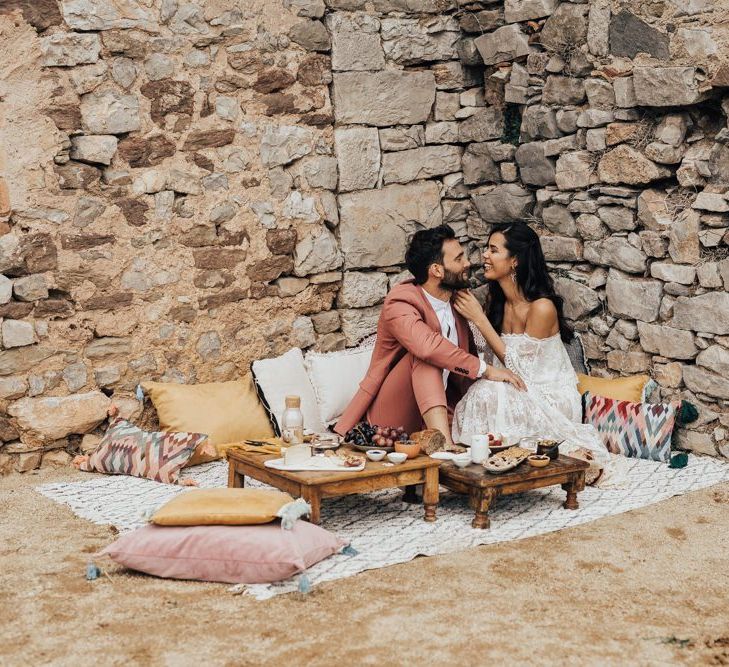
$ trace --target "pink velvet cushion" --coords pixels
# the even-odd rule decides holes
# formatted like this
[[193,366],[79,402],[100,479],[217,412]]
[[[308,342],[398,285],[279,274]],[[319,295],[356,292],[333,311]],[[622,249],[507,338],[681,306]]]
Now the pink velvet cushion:
[[260,525],[234,526],[220,525],[177,527],[149,525],[123,535],[101,552],[109,556],[116,562],[129,568],[160,577],[232,583],[265,583],[282,580],[292,576],[340,550],[347,542],[319,526],[298,520],[292,530],[283,530],[279,522]]

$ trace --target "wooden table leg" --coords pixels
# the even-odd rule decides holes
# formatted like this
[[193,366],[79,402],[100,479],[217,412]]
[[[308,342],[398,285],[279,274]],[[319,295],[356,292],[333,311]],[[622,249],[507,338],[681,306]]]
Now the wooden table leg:
[[563,506],[565,509],[576,510],[579,508],[579,504],[577,500],[577,494],[585,488],[585,474],[583,470],[574,474],[569,482],[561,486],[567,493],[566,501]]
[[436,466],[426,469],[423,493],[423,499],[425,514],[423,519],[427,522],[436,522],[436,510],[439,500],[439,470]]
[[470,504],[475,510],[475,516],[472,522],[472,527],[476,529],[488,529],[490,526],[490,520],[488,516],[489,508],[495,496],[493,489],[486,489],[472,488],[470,495]]
[[318,488],[305,486],[302,485],[301,496],[311,507],[311,511],[309,521],[314,524],[320,524],[320,514],[321,496]]
[[403,502],[411,504],[419,504],[420,500],[417,495],[416,491],[417,485],[407,485],[402,499]]
[[229,465],[228,484],[228,488],[244,488],[245,484],[245,479],[244,475],[238,472],[234,463],[230,461]]

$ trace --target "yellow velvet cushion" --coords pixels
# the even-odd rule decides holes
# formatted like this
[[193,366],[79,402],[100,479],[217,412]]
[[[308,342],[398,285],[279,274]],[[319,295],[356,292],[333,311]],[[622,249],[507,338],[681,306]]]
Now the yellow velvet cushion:
[[195,465],[221,457],[216,446],[251,439],[261,439],[274,436],[268,417],[257,395],[252,379],[249,375],[240,380],[224,382],[187,385],[170,383],[146,382],[141,385],[151,398],[158,415],[161,430],[166,431],[203,433],[208,435],[209,447],[200,446],[187,465]]
[[638,403],[642,401],[644,387],[650,381],[650,377],[646,375],[637,375],[625,377],[611,378],[602,378],[590,376],[582,374],[577,374],[578,380],[578,391],[582,394],[588,391],[592,394],[606,397],[617,400],[623,400]]
[[181,493],[157,510],[151,519],[152,523],[165,526],[232,525],[244,525],[268,523],[274,520],[279,509],[294,500],[289,494],[271,489],[219,488],[193,490]]

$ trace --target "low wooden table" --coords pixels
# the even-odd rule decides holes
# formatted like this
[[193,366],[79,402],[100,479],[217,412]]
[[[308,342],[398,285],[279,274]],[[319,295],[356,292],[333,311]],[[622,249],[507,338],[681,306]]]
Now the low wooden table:
[[490,520],[488,514],[491,504],[498,496],[511,494],[559,484],[568,494],[563,506],[567,509],[578,509],[577,493],[585,489],[585,472],[589,467],[588,462],[561,455],[542,469],[533,467],[526,461],[510,471],[496,474],[487,472],[482,465],[473,464],[463,468],[458,468],[450,461],[444,461],[440,469],[440,484],[453,491],[469,495],[470,505],[476,511],[471,527],[482,529],[490,528]]
[[297,497],[301,497],[311,505],[311,522],[318,524],[320,520],[320,505],[323,498],[370,492],[383,489],[424,484],[423,501],[425,512],[424,520],[429,522],[436,521],[435,511],[439,500],[438,470],[441,462],[422,455],[397,465],[386,465],[387,461],[379,462],[367,461],[364,470],[357,472],[316,472],[312,471],[290,472],[271,469],[264,466],[266,460],[280,458],[276,455],[232,449],[227,452],[229,464],[228,487],[243,487],[247,476],[268,484]]

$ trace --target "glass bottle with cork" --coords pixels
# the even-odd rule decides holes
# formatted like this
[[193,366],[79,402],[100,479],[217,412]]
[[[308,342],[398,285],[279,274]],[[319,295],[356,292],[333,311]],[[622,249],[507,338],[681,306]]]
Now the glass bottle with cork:
[[301,410],[301,400],[299,396],[295,395],[290,395],[285,397],[285,409],[282,416],[281,432],[282,440],[286,443],[291,445],[296,444],[304,443],[304,421],[303,414]]

